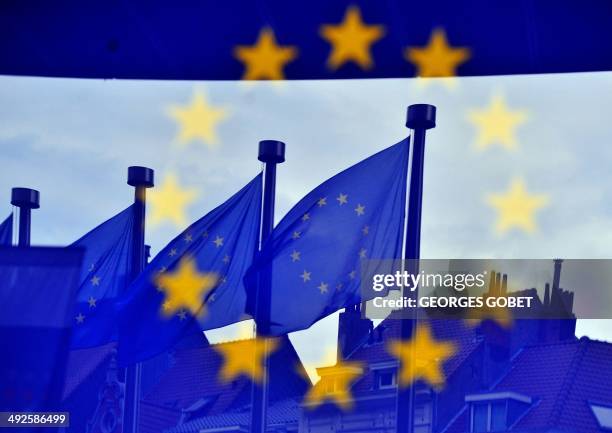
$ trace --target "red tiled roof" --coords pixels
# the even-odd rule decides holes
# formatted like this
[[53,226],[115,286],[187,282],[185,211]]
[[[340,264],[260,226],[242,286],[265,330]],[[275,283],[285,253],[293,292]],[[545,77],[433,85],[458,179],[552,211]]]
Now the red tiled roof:
[[612,404],[612,378],[610,378],[610,369],[612,365],[612,344],[593,340],[584,337],[578,340],[561,343],[528,347],[516,357],[511,370],[494,389],[518,392],[539,400],[538,404],[521,419],[517,425],[517,429],[525,429],[544,426],[556,426],[585,433],[601,432],[588,404],[588,400],[601,401]]
[[233,383],[226,383],[219,380],[218,375],[223,359],[214,349],[214,345],[206,347],[177,350],[174,355],[174,365],[162,376],[157,384],[145,395],[143,400],[149,403],[164,407],[180,410],[189,406],[199,399],[208,396],[219,396],[211,410],[215,412],[224,410],[231,403],[246,384],[246,380],[241,378]]
[[[547,431],[554,428],[565,431],[588,433],[602,432],[589,406],[589,401],[612,404],[612,381],[610,377],[610,369],[612,365],[612,344],[593,340],[584,337],[579,340],[571,340],[564,342],[527,346],[513,359],[511,370],[492,388],[491,392],[511,391],[525,395],[534,399],[534,404],[518,422],[512,427],[512,431]],[[468,432],[469,416],[458,417],[445,432]]]
[[[202,399],[211,399],[206,411],[206,417],[227,412],[250,402],[250,380],[242,376],[232,382],[224,382],[218,377],[222,366],[223,358],[214,348],[222,344],[234,344],[234,341],[205,347],[176,350],[174,357],[175,362],[144,397],[143,401],[147,404],[140,413],[141,423],[152,425],[158,431],[171,427],[177,423],[169,425],[162,422],[156,426],[154,418],[158,416],[158,411],[154,410],[149,417],[148,407],[161,407],[180,413],[181,409],[185,409]],[[270,356],[270,370],[275,373],[270,379],[270,399],[302,395],[307,389],[306,376],[305,372],[301,373],[295,368],[301,366],[299,358],[289,339],[285,337],[281,342],[280,348]]]
[[[216,428],[221,429],[229,427],[241,427],[248,430],[251,419],[251,411],[247,408],[242,409],[200,418],[175,427],[167,430],[165,433],[197,433],[203,430]],[[267,423],[268,427],[277,426],[285,427],[289,425],[297,425],[299,416],[299,407],[297,401],[290,399],[286,399],[270,404],[267,410]]]
[[140,414],[146,414],[146,416],[141,416],[139,420],[139,433],[159,433],[163,430],[176,425],[179,421],[181,414],[182,413],[178,410],[161,407],[145,401],[141,401],[140,406]]

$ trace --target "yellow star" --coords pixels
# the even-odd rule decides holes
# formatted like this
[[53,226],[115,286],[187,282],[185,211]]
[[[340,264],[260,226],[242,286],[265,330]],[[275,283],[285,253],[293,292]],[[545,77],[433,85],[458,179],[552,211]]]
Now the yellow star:
[[332,50],[327,61],[327,65],[331,70],[336,70],[347,62],[351,61],[355,63],[365,70],[371,69],[374,65],[370,52],[372,44],[376,42],[384,36],[385,32],[384,26],[380,25],[366,25],[362,20],[360,9],[356,6],[350,6],[346,11],[343,22],[337,25],[326,24],[321,26],[319,35],[332,45]]
[[412,339],[408,342],[398,341],[400,340],[390,342],[387,346],[388,352],[400,360],[401,364],[401,370],[399,380],[399,384],[404,387],[409,386],[418,379],[422,379],[437,389],[444,385],[444,376],[442,370],[442,364],[456,352],[454,344],[446,341],[436,341],[430,329],[427,325],[418,325]]
[[187,224],[187,220],[184,208],[194,201],[197,193],[193,190],[182,189],[179,185],[176,176],[168,174],[160,187],[151,190],[150,195],[151,210],[150,221],[152,225],[156,225],[167,219],[171,221],[177,226],[182,228]]
[[218,344],[213,346],[216,351],[223,356],[224,360],[222,368],[219,374],[221,379],[226,382],[230,382],[242,374],[255,382],[261,383],[263,378],[263,362],[265,358],[275,351],[279,345],[279,341],[275,339],[254,338],[254,339],[243,340],[227,343]]
[[293,46],[278,46],[276,40],[273,30],[267,26],[261,30],[256,44],[252,46],[237,46],[234,50],[234,56],[245,65],[245,71],[243,75],[243,79],[248,80],[256,80],[263,79],[280,80],[284,79],[283,69],[286,64],[296,58],[298,50]]
[[488,197],[488,203],[498,211],[498,220],[496,226],[497,231],[502,234],[515,227],[523,230],[528,233],[532,233],[536,231],[536,226],[534,218],[534,212],[548,204],[548,198],[544,195],[529,195],[526,190],[524,182],[520,179],[515,179],[512,183],[508,192],[504,194],[493,194]]
[[492,98],[489,107],[483,110],[472,110],[469,114],[468,119],[479,129],[476,145],[479,149],[483,149],[493,144],[499,144],[508,149],[514,149],[517,143],[515,132],[516,127],[520,125],[526,121],[527,115],[524,110],[510,110],[506,105],[504,99],[501,95],[497,95]]
[[309,389],[304,401],[309,408],[313,409],[328,401],[332,402],[342,409],[349,410],[353,407],[354,403],[351,391],[351,387],[355,382],[363,373],[363,367],[361,363],[357,362],[344,362],[338,361],[335,366],[322,368],[317,368],[317,374],[322,378],[314,386]]
[[223,107],[216,107],[209,104],[204,94],[197,91],[194,95],[190,105],[182,107],[175,106],[170,108],[169,114],[178,122],[180,127],[177,139],[179,143],[186,144],[194,140],[200,140],[210,147],[214,147],[219,143],[216,131],[218,124],[228,116],[227,110]]
[[177,311],[185,309],[195,316],[201,316],[205,314],[205,307],[204,300],[207,294],[215,287],[219,277],[213,273],[207,273],[203,274],[198,272],[196,264],[194,260],[188,257],[183,257],[179,263],[177,269],[173,272],[166,272],[159,274],[155,277],[155,282],[162,290],[165,294],[165,301],[162,306],[162,313],[167,316],[170,316]]
[[469,49],[464,47],[454,48],[449,45],[444,30],[439,27],[433,31],[427,46],[419,48],[415,47],[409,47],[404,50],[404,58],[414,64],[417,69],[417,76],[422,77],[447,77],[456,76],[457,67],[469,59],[471,55]]

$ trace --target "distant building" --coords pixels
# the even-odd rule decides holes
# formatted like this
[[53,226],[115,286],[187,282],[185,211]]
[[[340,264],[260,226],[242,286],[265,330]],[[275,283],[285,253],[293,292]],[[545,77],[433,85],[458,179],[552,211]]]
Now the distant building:
[[[552,293],[547,285],[543,301],[538,299],[533,308],[548,319],[516,319],[508,331],[488,320],[473,328],[460,320],[427,320],[437,340],[453,340],[458,351],[444,366],[446,381],[443,391],[437,392],[425,383],[417,381],[415,390],[414,433],[451,433],[494,432],[547,433],[557,432],[578,433],[602,432],[612,430],[612,344],[575,337],[575,318],[572,312],[573,294],[558,287],[562,261],[556,261]],[[339,328],[339,357],[346,361],[360,361],[364,366],[361,378],[351,387],[355,407],[346,413],[334,405],[326,404],[313,410],[302,404],[299,433],[395,433],[395,423],[398,361],[386,351],[386,343],[400,337],[400,321],[391,316],[374,329],[368,320],[361,319],[359,306],[341,313]],[[334,392],[333,375],[326,377],[324,368],[322,379],[317,385]],[[498,283],[507,279],[497,277],[489,290],[504,292],[506,288]],[[535,289],[507,294],[537,296]]]

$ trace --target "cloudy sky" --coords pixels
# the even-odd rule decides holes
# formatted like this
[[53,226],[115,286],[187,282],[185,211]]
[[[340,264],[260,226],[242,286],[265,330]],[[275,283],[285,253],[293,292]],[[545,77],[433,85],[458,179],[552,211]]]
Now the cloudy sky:
[[[19,185],[41,190],[41,209],[34,212],[32,242],[47,245],[66,245],[131,203],[133,191],[125,184],[128,165],[145,165],[155,169],[158,188],[173,177],[179,190],[189,192],[177,216],[161,213],[150,221],[146,236],[155,253],[188,224],[228,198],[262,169],[256,158],[259,139],[275,139],[287,142],[287,161],[278,168],[277,220],[308,191],[338,171],[405,137],[405,109],[408,104],[424,102],[438,106],[438,127],[427,135],[422,246],[423,258],[612,258],[612,131],[605,116],[612,111],[612,73],[591,73],[503,77],[456,78],[452,81],[408,79],[312,81],[272,83],[123,81],[0,77],[0,186],[0,219],[10,212],[10,188]],[[317,365],[333,354],[337,319],[334,315],[307,330],[292,337],[306,364]],[[206,108],[208,127],[192,140],[186,136],[185,124],[178,118],[200,100]],[[579,321],[579,333],[612,341],[611,321]],[[498,211],[514,197],[532,204],[528,219]],[[211,339],[233,338],[238,332],[235,327],[210,333]]]

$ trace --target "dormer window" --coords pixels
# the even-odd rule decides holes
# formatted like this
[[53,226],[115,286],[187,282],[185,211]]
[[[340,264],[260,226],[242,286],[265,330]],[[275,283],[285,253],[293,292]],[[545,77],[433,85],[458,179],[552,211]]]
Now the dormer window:
[[348,362],[346,363],[338,364],[334,366],[328,367],[317,368],[317,373],[320,378],[319,382],[314,386],[321,387],[322,391],[327,395],[342,394],[347,392],[357,378],[361,377],[363,370],[359,363],[355,362],[352,363]]
[[388,370],[383,370],[376,372],[378,389],[389,389],[397,387],[396,374],[396,369],[386,369]]
[[397,362],[383,362],[381,363],[375,363],[370,365],[371,370],[373,375],[373,389],[378,390],[393,389],[397,387]]
[[522,416],[531,405],[532,401],[529,397],[517,393],[509,392],[502,392],[498,393],[494,393],[467,395],[465,399],[470,407],[470,432],[475,433],[488,432],[505,431],[521,416]]

